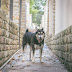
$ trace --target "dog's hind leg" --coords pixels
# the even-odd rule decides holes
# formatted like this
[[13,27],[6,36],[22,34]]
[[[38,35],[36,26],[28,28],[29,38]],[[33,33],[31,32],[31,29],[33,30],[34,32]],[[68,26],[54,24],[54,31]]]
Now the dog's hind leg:
[[36,61],[35,60],[35,49],[33,47],[33,51],[32,62]]
[[42,49],[40,49],[40,62],[43,62],[41,61],[42,59]]
[[26,46],[27,45],[23,44],[23,59],[22,59],[24,62],[24,54],[26,47],[25,49]]
[[32,54],[31,56],[32,48],[30,45],[30,60],[31,62],[31,58]]

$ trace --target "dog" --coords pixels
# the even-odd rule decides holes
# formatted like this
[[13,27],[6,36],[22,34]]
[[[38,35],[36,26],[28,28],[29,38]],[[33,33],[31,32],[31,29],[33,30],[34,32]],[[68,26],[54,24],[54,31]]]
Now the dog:
[[[26,46],[27,48],[27,43],[30,47],[30,61],[31,59],[31,51],[33,56],[32,57],[32,62],[36,61],[35,60],[35,51],[36,49],[40,49],[40,61],[41,63],[42,55],[42,51],[44,43],[45,33],[43,29],[42,27],[42,29],[38,29],[35,33],[29,32],[28,29],[26,31],[23,37],[22,45],[23,51],[24,54],[24,50]],[[24,61],[24,58],[23,59]]]

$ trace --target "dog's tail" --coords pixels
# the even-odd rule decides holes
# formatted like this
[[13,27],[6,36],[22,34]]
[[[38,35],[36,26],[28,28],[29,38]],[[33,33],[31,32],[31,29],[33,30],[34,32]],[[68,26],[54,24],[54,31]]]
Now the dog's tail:
[[26,33],[29,32],[27,28],[26,30]]

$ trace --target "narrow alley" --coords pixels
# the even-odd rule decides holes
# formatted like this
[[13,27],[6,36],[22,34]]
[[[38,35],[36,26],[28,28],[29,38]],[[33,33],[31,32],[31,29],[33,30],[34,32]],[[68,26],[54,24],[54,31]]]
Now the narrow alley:
[[[0,72],[72,72],[72,0],[0,0]],[[39,48],[43,48],[42,54],[42,61],[44,61],[40,63],[40,57],[39,50],[36,50],[35,57],[35,63],[32,63],[29,58],[29,53],[30,49],[28,45],[25,51],[24,55],[25,61],[22,60],[23,56],[22,49],[22,45],[25,45],[28,41],[34,44],[33,46],[34,48],[32,49]],[[30,36],[28,33],[24,39],[26,40],[23,40],[23,37],[26,32],[32,32]],[[35,33],[34,36],[35,37],[32,37],[33,33]],[[44,42],[44,47],[42,47],[43,45]],[[31,41],[32,39],[33,41],[33,42]],[[24,44],[22,43],[23,41],[24,43]],[[26,37],[28,36],[29,38]]]
[[45,43],[43,50],[42,61],[42,63],[40,63],[40,55],[39,50],[36,50],[35,59],[35,63],[33,63],[30,61],[29,60],[29,47],[26,48],[24,56],[25,57],[25,61],[22,61],[22,50],[19,51],[11,60],[2,70],[2,72],[68,72],[65,68],[63,64],[61,64],[61,63],[57,58],[51,51],[48,47],[48,45],[47,47]]

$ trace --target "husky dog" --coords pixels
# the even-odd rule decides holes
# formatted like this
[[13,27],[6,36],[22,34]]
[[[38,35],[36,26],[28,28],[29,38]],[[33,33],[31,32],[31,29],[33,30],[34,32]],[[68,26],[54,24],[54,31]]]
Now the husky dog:
[[30,47],[30,61],[31,59],[31,51],[33,53],[32,60],[33,63],[35,59],[34,57],[36,48],[37,49],[40,49],[40,61],[41,63],[42,55],[42,51],[44,43],[45,32],[43,31],[43,27],[42,29],[38,29],[35,33],[29,32],[28,29],[26,31],[23,37],[22,48],[23,46],[23,52],[24,54],[24,49],[28,43]]

